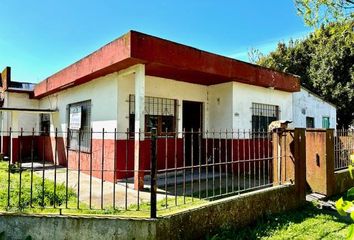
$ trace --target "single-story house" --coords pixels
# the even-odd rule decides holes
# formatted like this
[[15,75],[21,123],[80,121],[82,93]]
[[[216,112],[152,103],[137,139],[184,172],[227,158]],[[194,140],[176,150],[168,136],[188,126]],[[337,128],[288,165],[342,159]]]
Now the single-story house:
[[[317,118],[329,118],[326,127],[335,127],[335,108],[319,99],[305,89],[301,89],[299,77],[215,54],[135,31],[131,31],[35,85],[11,81],[10,67],[2,72],[1,89],[2,105],[0,109],[2,118],[2,132],[1,151],[15,161],[24,156],[30,155],[29,146],[33,146],[33,141],[35,137],[36,154],[65,166],[87,170],[92,167],[99,169],[102,165],[105,169],[124,168],[125,163],[129,169],[148,169],[149,159],[147,141],[151,127],[156,127],[159,135],[167,135],[172,132],[176,133],[169,140],[169,146],[182,144],[183,131],[202,131],[205,139],[205,132],[214,130],[249,129],[256,131],[266,131],[270,122],[278,119],[293,120],[296,127],[306,127],[302,117],[314,118],[312,127],[319,127]],[[176,153],[169,149],[168,155],[180,163],[180,150]],[[106,171],[104,178],[112,181],[112,172]],[[54,143],[55,129],[58,129],[56,145]],[[19,134],[25,144],[19,145]],[[173,160],[169,160],[169,164],[174,165]],[[158,163],[159,167],[163,168],[163,163]],[[118,178],[123,177],[118,173]],[[102,134],[103,128],[106,133]]]

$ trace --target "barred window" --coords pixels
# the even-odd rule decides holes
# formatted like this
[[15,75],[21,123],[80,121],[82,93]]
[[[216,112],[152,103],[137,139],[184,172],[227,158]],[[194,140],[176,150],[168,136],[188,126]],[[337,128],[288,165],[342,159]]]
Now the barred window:
[[86,101],[70,104],[68,106],[68,124],[69,128],[68,137],[68,145],[69,149],[74,150],[78,150],[86,152],[90,152],[91,136],[90,130],[91,126],[91,99]]
[[279,107],[280,106],[257,103],[252,103],[252,130],[255,131],[267,131],[268,129],[269,124],[273,121],[279,120],[280,110],[279,111]]
[[[145,103],[145,127],[144,131],[148,134],[153,127],[157,128],[157,134],[165,134],[166,132],[171,133],[175,131],[176,121],[176,112],[177,102],[175,99],[171,99],[145,96]],[[135,132],[135,95],[129,95],[129,128],[130,132]]]
[[312,117],[306,117],[306,128],[315,128],[315,119]]
[[45,136],[49,136],[50,130],[50,114],[45,113],[41,113],[40,116],[40,135]]

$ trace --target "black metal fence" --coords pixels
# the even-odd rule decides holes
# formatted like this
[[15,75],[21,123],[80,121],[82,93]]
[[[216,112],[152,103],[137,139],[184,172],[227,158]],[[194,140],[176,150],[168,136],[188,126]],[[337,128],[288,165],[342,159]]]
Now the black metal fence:
[[[141,132],[137,133],[110,131],[103,130],[98,132],[91,130],[84,133],[81,130],[75,138],[71,138],[71,131],[38,132],[34,130],[30,131],[10,131],[1,132],[1,145],[4,159],[0,163],[0,207],[9,211],[13,210],[30,211],[49,210],[62,212],[69,211],[87,213],[103,213],[108,214],[127,213],[138,210],[149,212],[151,217],[156,217],[157,211],[195,203],[201,203],[230,196],[273,186],[273,146],[271,133],[263,131],[240,130],[206,131],[185,130],[181,132],[168,132],[158,135],[154,131],[147,133]],[[85,141],[85,149],[81,146],[83,141],[82,136],[89,137]],[[74,145],[71,141],[78,141]],[[277,158],[287,157],[282,155]]]
[[350,159],[350,156],[354,154],[354,130],[342,129],[337,129],[335,133],[334,147],[335,155],[335,170],[338,170],[348,168],[349,165],[353,164]]

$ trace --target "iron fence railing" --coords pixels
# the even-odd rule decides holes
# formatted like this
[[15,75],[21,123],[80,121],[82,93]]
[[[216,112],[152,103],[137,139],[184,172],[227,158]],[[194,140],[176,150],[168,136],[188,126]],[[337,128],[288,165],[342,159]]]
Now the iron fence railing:
[[[239,130],[207,131],[186,130],[172,133],[168,132],[158,135],[154,130],[150,133],[141,132],[137,133],[112,131],[89,131],[76,137],[77,147],[71,148],[70,130],[49,132],[25,131],[10,131],[1,132],[1,149],[4,157],[0,164],[0,207],[9,211],[13,209],[26,211],[47,209],[80,211],[90,213],[115,213],[133,210],[150,211],[151,217],[156,217],[156,211],[191,203],[208,201],[272,186],[273,182],[273,152],[272,133],[263,131]],[[81,148],[82,136],[89,137],[85,141],[85,149]],[[278,156],[278,159],[287,156]]]
[[354,131],[349,129],[337,129],[335,133],[334,143],[335,159],[335,170],[338,170],[348,168],[349,165],[352,164],[350,159],[350,155],[354,153]]

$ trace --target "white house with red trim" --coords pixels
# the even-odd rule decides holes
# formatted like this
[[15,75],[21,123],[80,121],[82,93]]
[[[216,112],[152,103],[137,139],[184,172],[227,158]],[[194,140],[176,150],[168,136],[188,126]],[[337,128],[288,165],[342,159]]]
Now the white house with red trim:
[[[251,129],[257,131],[266,131],[268,125],[272,120],[281,119],[294,121],[293,126],[306,127],[302,115],[315,118],[329,117],[329,127],[335,127],[335,107],[321,100],[315,95],[300,88],[300,79],[296,76],[283,73],[208,52],[138,32],[132,31],[109,43],[98,50],[35,85],[15,82],[11,81],[10,67],[2,72],[1,86],[2,105],[0,109],[2,118],[2,132],[1,151],[15,161],[24,156],[28,156],[35,136],[36,154],[44,156],[48,161],[55,161],[62,165],[69,164],[71,168],[83,167],[87,169],[91,160],[96,168],[101,164],[106,168],[121,167],[127,161],[130,169],[145,169],[149,163],[149,157],[141,153],[149,148],[144,138],[149,137],[149,133],[139,134],[139,132],[150,132],[151,127],[156,127],[159,135],[180,132],[174,135],[181,145],[182,130],[192,131]],[[104,178],[112,180],[112,173],[106,172]],[[57,128],[57,144],[52,142]],[[59,149],[58,156],[53,156],[54,148]],[[83,131],[79,141],[78,128]],[[103,154],[105,158],[105,163],[99,162]],[[23,144],[18,144],[20,136]],[[121,149],[129,149],[129,154]],[[314,127],[321,127],[315,123]],[[90,128],[93,132],[90,136]],[[103,128],[106,134],[102,134]]]

